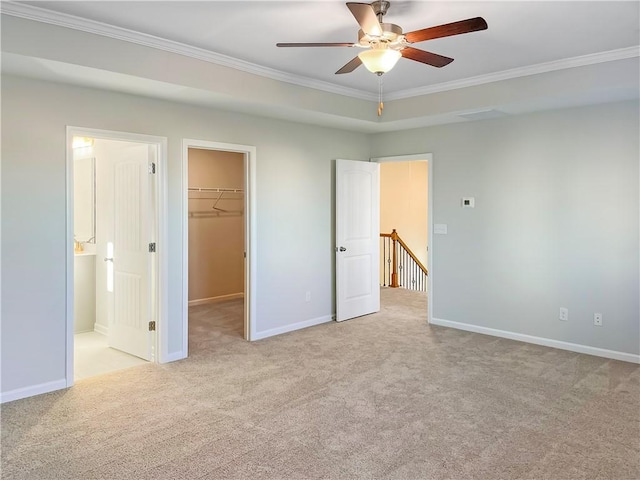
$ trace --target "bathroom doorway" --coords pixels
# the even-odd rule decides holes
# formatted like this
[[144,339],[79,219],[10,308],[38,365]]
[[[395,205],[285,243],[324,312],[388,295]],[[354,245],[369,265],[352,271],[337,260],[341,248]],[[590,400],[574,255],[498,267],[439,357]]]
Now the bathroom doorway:
[[164,142],[150,142],[148,137],[69,128],[69,213],[73,248],[71,275],[67,275],[68,305],[72,304],[68,318],[67,383],[93,376],[158,360],[157,334],[162,326],[159,289],[160,265],[157,248],[159,233],[158,197],[159,193],[158,172],[163,154]]

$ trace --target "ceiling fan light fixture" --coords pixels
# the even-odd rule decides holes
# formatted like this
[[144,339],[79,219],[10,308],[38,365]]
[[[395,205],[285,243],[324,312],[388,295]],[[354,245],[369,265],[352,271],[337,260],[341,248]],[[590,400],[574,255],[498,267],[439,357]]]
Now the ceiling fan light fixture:
[[382,49],[380,48],[374,48],[372,49],[361,52],[358,56],[366,68],[372,73],[381,74],[386,73],[393,68],[402,55],[400,51],[387,48]]

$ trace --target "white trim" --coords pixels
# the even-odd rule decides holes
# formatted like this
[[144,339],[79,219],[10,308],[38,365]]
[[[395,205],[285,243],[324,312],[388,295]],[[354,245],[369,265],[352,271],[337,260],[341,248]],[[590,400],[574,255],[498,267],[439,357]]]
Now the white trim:
[[17,389],[6,392],[0,393],[0,403],[4,403],[50,392],[67,388],[67,379],[59,379],[59,380],[31,386]]
[[98,333],[105,336],[108,336],[108,327],[97,323],[95,323],[94,326],[94,332]]
[[188,303],[189,306],[195,306],[205,304],[222,302],[228,300],[244,298],[244,293],[240,292],[242,293],[237,293],[205,298],[201,299],[189,300]]
[[157,252],[156,263],[158,273],[157,278],[156,302],[158,317],[158,323],[156,343],[157,354],[154,360],[158,363],[170,363],[169,354],[169,290],[168,286],[169,280],[169,245],[168,218],[169,214],[168,195],[168,171],[169,167],[168,156],[168,139],[164,137],[154,137],[160,140],[158,147],[157,158],[156,203],[155,207],[156,217]]
[[73,187],[74,171],[74,167],[72,143],[74,134],[71,127],[67,126],[66,131],[66,177],[65,181],[66,197],[66,210],[65,214],[66,230],[66,248],[65,285],[66,289],[65,308],[66,327],[65,336],[65,387],[71,387],[74,383],[74,337],[75,333],[74,302],[74,274],[75,256],[73,247],[74,239],[74,191]]
[[470,87],[517,78],[578,67],[632,58],[640,56],[640,45],[591,54],[522,67],[502,71],[458,80],[385,94],[386,101],[390,101],[415,97]]
[[182,348],[179,354],[184,358],[188,358],[188,307],[189,309],[188,301],[189,251],[189,237],[188,232],[189,228],[188,221],[189,217],[188,210],[188,190],[189,186],[188,173],[188,150],[190,146],[190,142],[183,138],[182,143],[181,173],[182,177],[181,185],[182,193],[182,205],[181,209],[182,213],[182,290],[181,301],[182,309]]
[[197,47],[139,32],[72,15],[56,12],[38,7],[10,2],[2,2],[2,13],[8,15],[94,34],[181,55],[271,79],[341,95],[364,100],[372,101],[377,99],[377,94],[341,86],[331,83],[266,67]]
[[94,138],[152,144],[157,146],[157,162],[156,179],[157,193],[155,209],[156,221],[156,230],[153,234],[159,247],[155,257],[157,277],[155,299],[157,306],[157,333],[153,347],[154,355],[153,361],[164,364],[168,355],[168,300],[167,296],[168,272],[168,233],[166,225],[167,210],[167,175],[167,137],[73,126],[66,126],[67,149],[66,204],[67,247],[66,252],[66,354],[66,387],[71,387],[74,383],[74,292],[73,277],[74,267],[73,234],[73,157],[72,141],[73,136],[85,136]]
[[430,324],[433,317],[434,291],[433,285],[434,271],[433,253],[434,249],[433,227],[434,223],[434,162],[433,155],[429,154],[430,156],[428,162],[428,240],[427,265],[426,265],[428,273],[427,280],[428,321]]
[[433,156],[432,153],[419,153],[417,154],[412,154],[391,156],[379,157],[374,157],[369,160],[372,162],[382,163],[393,162],[421,161],[431,161]]
[[564,350],[633,363],[640,364],[640,355],[616,351],[551,339],[512,332],[485,327],[459,322],[436,318],[432,318],[430,323],[435,325],[503,338]]
[[188,355],[188,258],[188,148],[195,148],[240,153],[244,154],[244,174],[245,250],[246,254],[244,272],[244,335],[246,340],[251,341],[255,340],[257,312],[256,308],[257,288],[257,259],[256,250],[257,214],[255,188],[256,180],[257,151],[255,146],[224,143],[184,138],[182,142],[182,249],[182,332],[183,338],[181,356],[185,359]]
[[[57,12],[33,6],[4,1],[1,9],[3,14],[86,32],[174,53],[275,80],[359,99],[371,101],[377,101],[377,94],[293,74],[262,66],[193,46],[71,15]],[[385,94],[387,101],[403,99],[480,85],[515,78],[589,65],[631,58],[640,56],[640,45],[569,58],[477,76],[459,80]]]
[[278,335],[302,329],[330,322],[335,320],[335,315],[326,315],[321,317],[320,317],[275,328],[260,332],[256,332],[252,340],[259,340]]
[[427,200],[428,214],[427,234],[428,240],[427,263],[426,267],[428,272],[427,278],[428,318],[428,323],[433,317],[433,278],[434,274],[433,269],[433,211],[433,201],[434,197],[433,192],[433,164],[434,162],[432,153],[420,153],[413,154],[379,157],[374,157],[369,160],[377,163],[390,162],[417,161],[428,161],[428,183],[427,190],[428,196]]

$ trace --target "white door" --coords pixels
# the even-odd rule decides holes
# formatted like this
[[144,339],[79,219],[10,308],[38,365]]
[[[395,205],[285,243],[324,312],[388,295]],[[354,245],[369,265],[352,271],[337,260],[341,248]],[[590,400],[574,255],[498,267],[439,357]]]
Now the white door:
[[344,160],[336,160],[336,276],[337,322],[380,311],[380,291],[378,283],[379,253],[379,163]]
[[114,185],[113,272],[112,314],[110,316],[108,335],[109,346],[147,360],[151,359],[151,343],[152,337],[148,327],[151,316],[151,265],[149,249],[150,238],[151,200],[149,161],[149,146],[142,144],[124,149],[118,159],[114,161],[113,181]]

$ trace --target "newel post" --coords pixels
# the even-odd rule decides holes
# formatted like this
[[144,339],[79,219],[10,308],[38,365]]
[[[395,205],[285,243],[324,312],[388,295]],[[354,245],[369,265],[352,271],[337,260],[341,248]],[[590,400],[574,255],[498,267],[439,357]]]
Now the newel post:
[[398,235],[395,229],[393,229],[391,234],[392,244],[392,270],[390,287],[395,288],[399,287],[398,281],[397,256],[397,245]]

